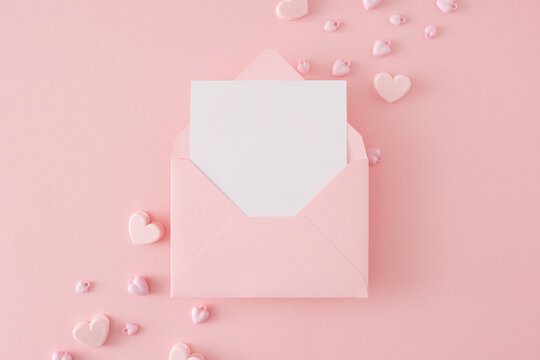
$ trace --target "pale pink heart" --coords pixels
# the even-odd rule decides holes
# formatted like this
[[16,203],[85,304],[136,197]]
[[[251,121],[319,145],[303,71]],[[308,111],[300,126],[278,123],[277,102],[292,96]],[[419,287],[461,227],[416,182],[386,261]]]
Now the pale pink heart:
[[370,10],[379,6],[382,0],[363,0],[363,4],[366,10]]
[[52,356],[52,360],[72,360],[72,356],[68,353],[63,351],[55,351]]
[[310,72],[310,63],[304,59],[299,59],[298,61],[297,70],[302,74],[306,74]]
[[367,148],[366,150],[367,156],[369,160],[370,165],[375,165],[383,161],[383,157],[381,154],[381,153],[380,149],[376,148]]
[[454,0],[437,0],[436,5],[437,3],[438,8],[445,13],[450,13],[457,10],[457,5]]
[[300,18],[304,16],[308,13],[308,0],[284,0],[279,3],[276,8],[276,13],[278,17],[284,20],[294,20]]
[[149,288],[147,280],[144,277],[140,276],[136,276],[128,279],[128,292],[131,294],[141,296],[147,295],[149,292]]
[[384,56],[390,53],[391,51],[391,42],[388,40],[376,40],[373,46],[373,55],[376,56]]
[[153,243],[157,241],[163,236],[164,230],[162,225],[156,222],[150,223],[150,218],[148,214],[142,211],[132,214],[129,220],[129,232],[131,239],[134,244],[141,244],[139,245],[149,244]]
[[396,15],[392,15],[389,19],[389,22],[393,24],[394,25],[401,25],[405,23],[406,22],[406,18],[403,16],[398,14],[394,14]]
[[137,334],[139,327],[137,324],[131,323],[127,323],[122,329],[122,333],[125,335],[131,336]]
[[78,293],[84,293],[88,292],[89,289],[91,285],[92,284],[88,281],[79,281],[76,286],[74,290]]
[[73,331],[73,336],[76,341],[84,345],[95,347],[101,347],[106,340],[108,336],[110,323],[108,318],[104,315],[96,315],[89,324],[85,321],[78,323],[75,327]]
[[168,360],[205,360],[205,359],[202,355],[198,354],[191,354],[189,347],[185,344],[181,343],[174,345],[170,352],[170,359]]
[[381,97],[387,102],[392,103],[398,100],[404,96],[410,89],[411,83],[410,79],[405,75],[397,75],[393,78],[390,74],[384,73],[380,73],[375,76],[374,81],[375,88]]
[[325,24],[324,29],[327,32],[336,32],[341,25],[341,21],[331,20]]
[[192,308],[192,320],[194,324],[198,324],[205,321],[209,318],[210,314],[208,311],[206,306],[202,304]]
[[428,25],[424,30],[424,37],[429,40],[430,39],[432,39],[437,36],[437,27],[434,25]]
[[350,73],[350,61],[348,60],[343,60],[340,59],[336,60],[333,66],[332,73],[335,76],[345,76]]

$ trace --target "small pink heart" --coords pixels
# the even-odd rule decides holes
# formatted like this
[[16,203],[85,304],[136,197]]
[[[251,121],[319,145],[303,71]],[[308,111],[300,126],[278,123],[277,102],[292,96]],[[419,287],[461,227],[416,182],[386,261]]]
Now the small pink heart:
[[350,73],[350,66],[351,64],[349,60],[343,60],[339,59],[337,60],[336,60],[333,66],[332,73],[335,76],[345,76]]
[[84,345],[95,347],[101,347],[106,340],[108,336],[110,323],[108,318],[104,315],[96,315],[89,324],[85,321],[78,323],[75,327],[73,331],[73,336],[76,341]]
[[384,100],[390,103],[392,103],[398,100],[404,96],[409,90],[411,85],[411,80],[405,75],[397,75],[393,78],[390,74],[384,73],[380,73],[375,76],[374,81],[375,89]]
[[310,72],[310,63],[304,59],[299,59],[298,61],[297,70],[302,74],[306,74]]
[[276,8],[276,13],[279,18],[285,20],[294,20],[300,18],[304,16],[308,13],[308,0],[284,0],[279,3]]
[[91,286],[91,283],[88,281],[79,281],[76,286],[74,290],[78,293],[87,293]]
[[406,22],[406,18],[403,16],[398,14],[394,14],[396,15],[392,15],[389,19],[389,22],[396,26],[404,24]]
[[376,56],[383,56],[389,54],[391,51],[391,44],[390,40],[376,40],[373,47],[373,55]]
[[382,0],[363,0],[363,3],[366,10],[370,10],[375,8],[380,5],[380,4]]
[[206,306],[202,304],[192,308],[192,320],[194,324],[198,324],[205,321],[209,318],[210,314],[208,311]]
[[367,148],[366,151],[367,155],[370,165],[375,165],[383,161],[383,157],[381,154],[381,153],[380,149],[376,148]]
[[122,333],[125,335],[131,336],[137,334],[139,327],[137,324],[131,323],[127,323],[122,330]]
[[327,32],[333,32],[337,31],[340,27],[342,22],[334,20],[330,20],[325,24],[324,29]]
[[148,214],[142,211],[135,213],[131,215],[129,222],[129,232],[131,239],[134,244],[150,244],[159,240],[163,236],[164,230],[162,225],[156,222],[150,223],[150,218]]
[[457,10],[458,7],[454,0],[437,0],[436,4],[440,10],[447,14]]
[[432,39],[437,36],[437,26],[433,25],[428,25],[424,30],[424,37],[429,40]]
[[205,359],[202,355],[198,354],[191,354],[189,347],[185,344],[181,343],[174,345],[170,352],[170,360],[205,360]]
[[144,277],[140,276],[136,276],[128,279],[128,292],[131,294],[141,296],[147,295],[149,292],[149,288],[147,280]]
[[55,351],[52,356],[52,360],[72,360],[72,356],[68,353],[63,351]]

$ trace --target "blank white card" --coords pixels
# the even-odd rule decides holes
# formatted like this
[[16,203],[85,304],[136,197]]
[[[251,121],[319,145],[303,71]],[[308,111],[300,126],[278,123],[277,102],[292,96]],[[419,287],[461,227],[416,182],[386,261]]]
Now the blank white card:
[[195,165],[208,177],[248,216],[294,216],[330,182],[347,164],[347,134],[346,81],[256,81],[191,81],[190,156]]

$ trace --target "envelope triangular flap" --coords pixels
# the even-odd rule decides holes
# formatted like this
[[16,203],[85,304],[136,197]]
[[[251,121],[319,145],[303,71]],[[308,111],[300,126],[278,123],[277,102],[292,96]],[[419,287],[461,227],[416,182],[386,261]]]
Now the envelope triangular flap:
[[[171,170],[171,225],[171,261],[174,265],[171,270],[173,279],[175,271],[179,271],[191,259],[198,253],[234,218],[243,214],[240,209],[223,194],[190,160],[172,159]],[[177,227],[176,224],[183,224]]]
[[[250,218],[242,216],[237,218],[220,234],[219,238],[209,244],[200,256],[196,256],[175,279],[173,293],[178,296],[193,297],[264,297],[367,297],[367,286],[352,264],[344,260],[342,254],[314,227],[303,218]],[[214,272],[207,272],[209,268],[219,269]]]

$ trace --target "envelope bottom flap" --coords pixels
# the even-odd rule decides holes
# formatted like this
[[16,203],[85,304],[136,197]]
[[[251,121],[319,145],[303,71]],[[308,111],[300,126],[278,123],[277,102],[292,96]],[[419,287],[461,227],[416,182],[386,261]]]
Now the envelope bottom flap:
[[235,219],[179,272],[173,280],[172,296],[203,297],[367,297],[367,288],[365,275],[358,271],[314,225],[303,217],[287,218],[255,218],[239,217]]

